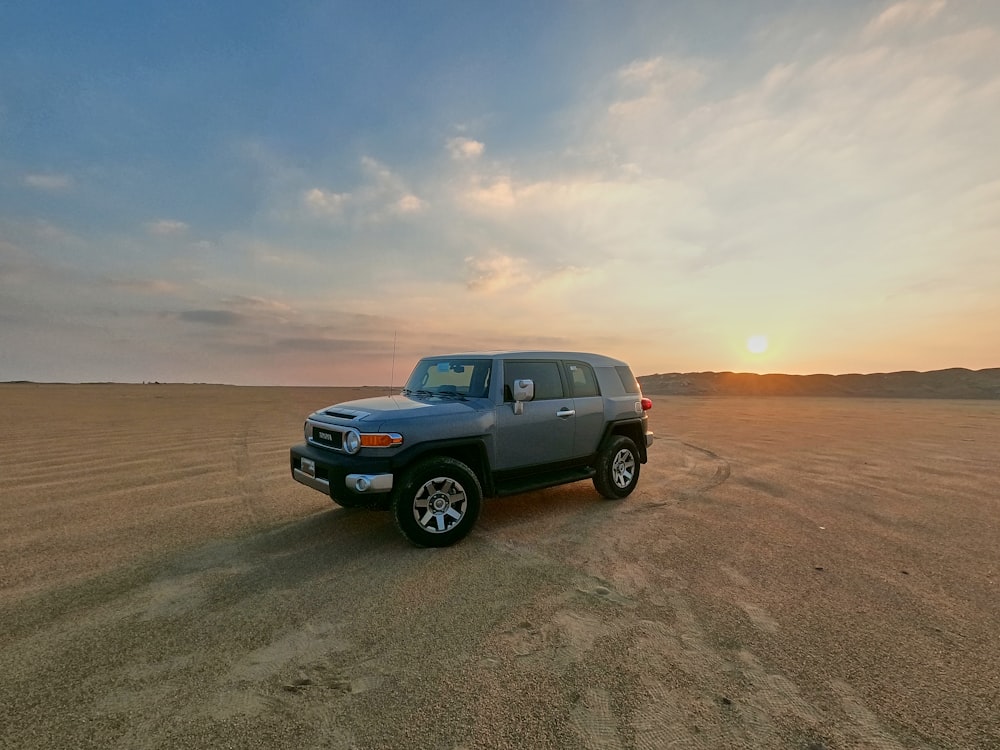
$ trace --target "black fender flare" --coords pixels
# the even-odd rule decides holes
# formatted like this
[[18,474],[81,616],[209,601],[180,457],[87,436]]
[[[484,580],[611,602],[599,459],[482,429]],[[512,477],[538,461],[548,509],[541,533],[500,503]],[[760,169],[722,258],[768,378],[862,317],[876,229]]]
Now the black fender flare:
[[635,444],[638,451],[641,463],[647,463],[648,458],[646,445],[644,420],[639,418],[611,422],[607,424],[598,449],[598,454],[604,451],[614,435],[624,435],[630,438]]

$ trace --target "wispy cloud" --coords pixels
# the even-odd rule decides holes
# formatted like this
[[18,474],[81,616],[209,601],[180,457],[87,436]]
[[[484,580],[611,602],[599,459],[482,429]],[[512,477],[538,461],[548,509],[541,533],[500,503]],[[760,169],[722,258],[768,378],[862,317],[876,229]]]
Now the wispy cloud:
[[303,200],[306,206],[314,213],[327,216],[338,216],[342,214],[345,205],[351,198],[351,193],[339,193],[316,188],[311,188],[303,193]]
[[452,159],[457,160],[475,160],[483,155],[485,148],[485,144],[479,141],[464,137],[456,137],[448,140],[447,145],[448,151]]
[[73,187],[73,180],[71,176],[64,174],[42,173],[28,174],[23,177],[23,183],[27,186],[34,189],[45,191],[63,191]]
[[0,282],[5,282],[10,286],[0,298],[0,307],[8,297],[23,296],[30,302],[34,300],[45,301],[53,291],[60,295],[71,292],[73,285],[87,279],[85,274],[63,263],[53,261],[29,250],[18,244],[0,239]]
[[414,214],[422,212],[427,206],[426,202],[413,194],[406,194],[399,198],[395,204],[395,211],[401,214]]
[[247,296],[237,295],[223,300],[224,305],[237,309],[256,311],[262,311],[270,313],[284,314],[293,312],[293,308],[288,304],[280,300],[251,296]]
[[367,219],[376,220],[380,218],[387,212],[393,214],[407,214],[418,213],[426,207],[426,203],[409,188],[403,178],[383,163],[371,157],[363,157],[362,166],[369,179],[368,184],[361,190],[361,194],[368,207]]
[[188,231],[189,225],[182,221],[170,219],[161,219],[147,223],[146,228],[150,235],[163,237],[183,235]]
[[891,5],[871,20],[863,31],[867,35],[876,35],[894,29],[925,24],[937,17],[946,6],[946,0],[904,0]]
[[528,283],[533,279],[528,269],[528,263],[526,259],[497,253],[486,257],[467,257],[465,260],[467,272],[467,285],[470,290],[490,293],[502,290],[515,285]]
[[529,259],[493,250],[477,256],[465,257],[465,277],[467,289],[475,293],[492,294],[497,292],[511,290],[525,292],[536,286],[557,284],[585,276],[588,272],[585,268],[568,264],[552,264],[550,260],[544,260],[540,263],[533,263]]
[[474,184],[459,197],[473,209],[484,209],[490,211],[511,209],[516,203],[515,188],[509,176],[502,175],[493,177],[488,176],[483,179],[477,179]]
[[386,165],[373,157],[365,156],[360,163],[364,180],[349,191],[338,192],[318,187],[307,188],[302,194],[302,203],[313,217],[337,221],[348,220],[364,223],[378,222],[394,216],[410,216],[424,212],[428,203],[408,187],[405,180]]
[[293,338],[280,338],[273,342],[273,347],[279,350],[293,352],[308,352],[342,356],[350,354],[359,355],[370,355],[374,353],[384,354],[386,350],[384,342],[377,342],[369,339],[355,338],[317,338],[295,337]]
[[177,318],[183,321],[212,325],[215,326],[235,326],[243,324],[245,320],[243,316],[237,313],[227,310],[196,309],[198,310],[188,310],[178,313]]
[[688,95],[700,89],[707,80],[704,61],[658,56],[652,58],[636,60],[620,69],[617,74],[618,82],[625,97],[612,106],[612,111],[621,112],[637,108],[650,101],[662,102]]
[[160,295],[171,294],[179,291],[179,287],[176,283],[160,279],[143,279],[113,278],[104,278],[104,282],[111,288],[118,290],[143,294],[156,294]]

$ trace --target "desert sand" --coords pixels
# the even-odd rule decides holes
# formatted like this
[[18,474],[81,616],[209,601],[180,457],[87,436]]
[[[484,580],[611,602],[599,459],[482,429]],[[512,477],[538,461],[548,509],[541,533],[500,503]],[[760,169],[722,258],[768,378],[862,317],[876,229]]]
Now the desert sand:
[[477,529],[455,548],[415,550],[397,533],[389,513],[341,509],[289,477],[287,453],[308,411],[370,390],[161,385],[9,385],[0,392],[0,748],[638,748],[998,748],[1000,732],[1000,402],[810,398],[654,397],[651,426],[658,436],[635,493],[620,503],[601,500],[588,482],[486,502]]

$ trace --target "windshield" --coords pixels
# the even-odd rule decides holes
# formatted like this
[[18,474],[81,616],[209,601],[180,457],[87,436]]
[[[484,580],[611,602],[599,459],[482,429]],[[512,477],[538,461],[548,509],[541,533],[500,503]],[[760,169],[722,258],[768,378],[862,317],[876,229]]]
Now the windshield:
[[433,395],[460,398],[485,398],[488,394],[491,366],[491,359],[466,359],[462,358],[450,359],[435,358],[422,360],[417,364],[404,387],[403,393],[407,395]]

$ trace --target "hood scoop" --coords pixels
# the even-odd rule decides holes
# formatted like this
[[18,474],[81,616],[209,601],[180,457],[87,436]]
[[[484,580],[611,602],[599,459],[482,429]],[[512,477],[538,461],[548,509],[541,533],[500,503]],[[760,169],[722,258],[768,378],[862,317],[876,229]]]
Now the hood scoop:
[[353,420],[358,418],[363,415],[358,412],[353,412],[341,411],[331,409],[324,411],[324,414],[333,417],[342,419]]

